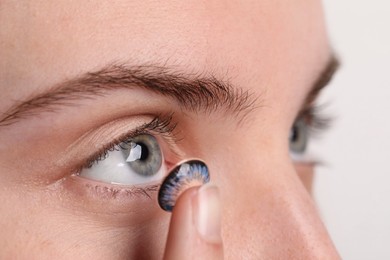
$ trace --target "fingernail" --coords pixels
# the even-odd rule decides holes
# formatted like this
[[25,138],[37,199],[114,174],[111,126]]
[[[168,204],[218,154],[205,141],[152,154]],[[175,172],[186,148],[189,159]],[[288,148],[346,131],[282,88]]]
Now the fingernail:
[[221,210],[219,190],[218,187],[213,184],[208,183],[199,188],[197,195],[194,199],[193,203],[194,215],[194,219],[199,235],[206,241],[212,243],[221,243],[222,240],[221,235]]

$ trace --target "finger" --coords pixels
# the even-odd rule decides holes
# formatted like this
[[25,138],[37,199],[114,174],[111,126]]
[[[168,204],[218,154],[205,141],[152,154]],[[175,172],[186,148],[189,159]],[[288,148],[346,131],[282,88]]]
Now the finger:
[[164,256],[165,260],[178,259],[223,259],[223,248],[221,234],[221,212],[219,194],[218,188],[215,185],[207,184],[201,187],[190,188],[181,195],[176,204],[173,211],[170,226],[167,243]]

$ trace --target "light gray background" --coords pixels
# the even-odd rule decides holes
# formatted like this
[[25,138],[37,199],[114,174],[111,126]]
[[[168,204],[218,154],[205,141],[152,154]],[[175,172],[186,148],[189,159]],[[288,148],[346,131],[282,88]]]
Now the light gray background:
[[336,117],[335,123],[331,130],[319,141],[314,142],[316,154],[324,158],[327,165],[319,168],[315,184],[315,194],[321,213],[331,235],[343,259],[390,259],[390,67],[390,1],[386,0],[324,0],[327,22],[333,45],[342,60],[341,69],[322,98],[322,102],[330,103],[328,113]]

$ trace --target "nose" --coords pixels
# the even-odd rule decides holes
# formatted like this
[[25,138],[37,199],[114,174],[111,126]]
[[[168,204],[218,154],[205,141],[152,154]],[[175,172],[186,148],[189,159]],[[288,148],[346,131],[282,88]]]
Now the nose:
[[222,232],[226,259],[340,259],[325,228],[320,219],[310,195],[301,183],[289,158],[274,160],[275,156],[270,155],[262,160],[263,164],[249,155],[240,163],[228,162],[214,170],[220,172],[221,189],[222,205],[223,209]]

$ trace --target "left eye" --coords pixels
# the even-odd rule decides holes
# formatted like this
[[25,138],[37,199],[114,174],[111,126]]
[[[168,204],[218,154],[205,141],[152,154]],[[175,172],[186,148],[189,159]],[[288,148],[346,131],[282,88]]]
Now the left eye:
[[91,167],[82,169],[78,176],[90,179],[113,184],[130,185],[149,183],[150,182],[160,180],[164,175],[165,168],[163,165],[163,158],[161,150],[156,138],[147,134],[143,134],[131,138],[131,141],[123,142],[116,146],[114,150],[107,153],[107,155],[105,159],[93,163]]
[[291,130],[289,139],[289,143],[290,153],[297,155],[301,155],[305,153],[307,148],[309,137],[309,131],[308,126],[304,119],[302,118],[296,120]]

